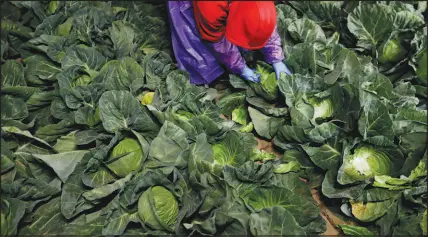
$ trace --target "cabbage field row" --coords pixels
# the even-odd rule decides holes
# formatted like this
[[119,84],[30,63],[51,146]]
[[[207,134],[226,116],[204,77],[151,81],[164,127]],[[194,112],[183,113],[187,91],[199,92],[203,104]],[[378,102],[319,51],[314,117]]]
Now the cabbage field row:
[[[370,1],[361,2],[291,1],[277,5],[279,33],[282,39],[286,62],[294,74],[281,76],[277,81],[271,66],[262,62],[258,54],[246,53],[249,65],[261,73],[261,84],[253,84],[231,74],[222,88],[190,85],[187,73],[177,69],[171,49],[166,6],[127,1],[2,1],[1,7],[1,235],[134,235],[307,235],[325,233],[327,224],[311,194],[311,189],[318,190],[324,203],[345,223],[335,227],[349,235],[427,235],[427,49],[426,2]],[[257,138],[271,142],[277,151],[273,153],[257,149]]]

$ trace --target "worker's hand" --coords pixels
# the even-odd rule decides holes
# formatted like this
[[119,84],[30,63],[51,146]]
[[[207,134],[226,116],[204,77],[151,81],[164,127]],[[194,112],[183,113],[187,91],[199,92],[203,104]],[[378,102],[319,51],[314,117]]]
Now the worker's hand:
[[279,62],[273,63],[273,67],[275,71],[276,75],[277,80],[278,79],[280,78],[280,74],[283,73],[288,74],[286,75],[291,75],[292,73],[290,69],[281,61]]
[[260,82],[260,74],[255,71],[256,70],[251,69],[247,66],[246,65],[243,71],[240,76],[244,79],[248,81],[251,81],[256,83]]

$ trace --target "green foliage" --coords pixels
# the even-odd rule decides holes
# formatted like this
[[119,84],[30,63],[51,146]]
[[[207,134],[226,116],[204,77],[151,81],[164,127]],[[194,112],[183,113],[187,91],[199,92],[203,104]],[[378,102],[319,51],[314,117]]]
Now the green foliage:
[[[172,54],[166,6],[162,3],[154,5],[136,1],[91,2],[87,1],[3,1],[0,6],[2,14],[1,29],[1,235],[88,235],[92,236],[155,235],[317,235],[326,231],[326,224],[311,194],[311,189],[318,189],[327,203],[361,226],[339,225],[345,235],[412,236],[426,234],[427,158],[427,89],[426,56],[427,28],[424,21],[427,7],[423,3],[388,1],[364,2],[292,1],[277,4],[277,26],[288,65],[295,74],[283,75],[277,81],[273,68],[255,54],[251,63],[261,75],[261,84],[248,82],[230,74],[230,86],[220,93],[212,88],[190,85],[188,73],[178,70]],[[275,154],[259,149],[256,138],[273,142]]]

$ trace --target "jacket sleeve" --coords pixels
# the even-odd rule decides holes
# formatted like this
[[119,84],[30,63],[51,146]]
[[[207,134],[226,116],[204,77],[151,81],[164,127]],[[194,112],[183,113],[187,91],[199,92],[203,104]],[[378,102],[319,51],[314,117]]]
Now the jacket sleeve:
[[202,39],[206,40],[210,42],[217,42],[222,39],[225,30],[225,26],[229,9],[229,1],[194,1],[193,3],[194,13],[196,25],[198,29]]
[[240,52],[238,47],[227,40],[224,36],[219,42],[213,43],[210,44],[212,48],[215,53],[217,60],[226,67],[227,70],[234,74],[241,74],[244,69],[246,65],[246,63]]
[[274,31],[265,46],[262,50],[261,50],[264,55],[266,63],[272,64],[276,62],[283,61],[285,57],[283,51],[279,34],[277,30],[277,26],[276,25]]

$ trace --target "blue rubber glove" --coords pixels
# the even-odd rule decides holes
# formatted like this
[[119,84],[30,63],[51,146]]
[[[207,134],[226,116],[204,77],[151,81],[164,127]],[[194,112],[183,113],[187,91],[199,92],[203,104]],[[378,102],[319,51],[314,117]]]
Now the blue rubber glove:
[[256,72],[257,71],[251,69],[247,66],[246,65],[243,71],[240,76],[244,79],[248,81],[251,81],[256,83],[260,82],[260,74]]
[[273,63],[273,67],[275,71],[276,75],[277,80],[278,79],[280,78],[280,74],[283,73],[288,74],[286,75],[291,75],[292,73],[290,69],[281,61],[279,62]]

